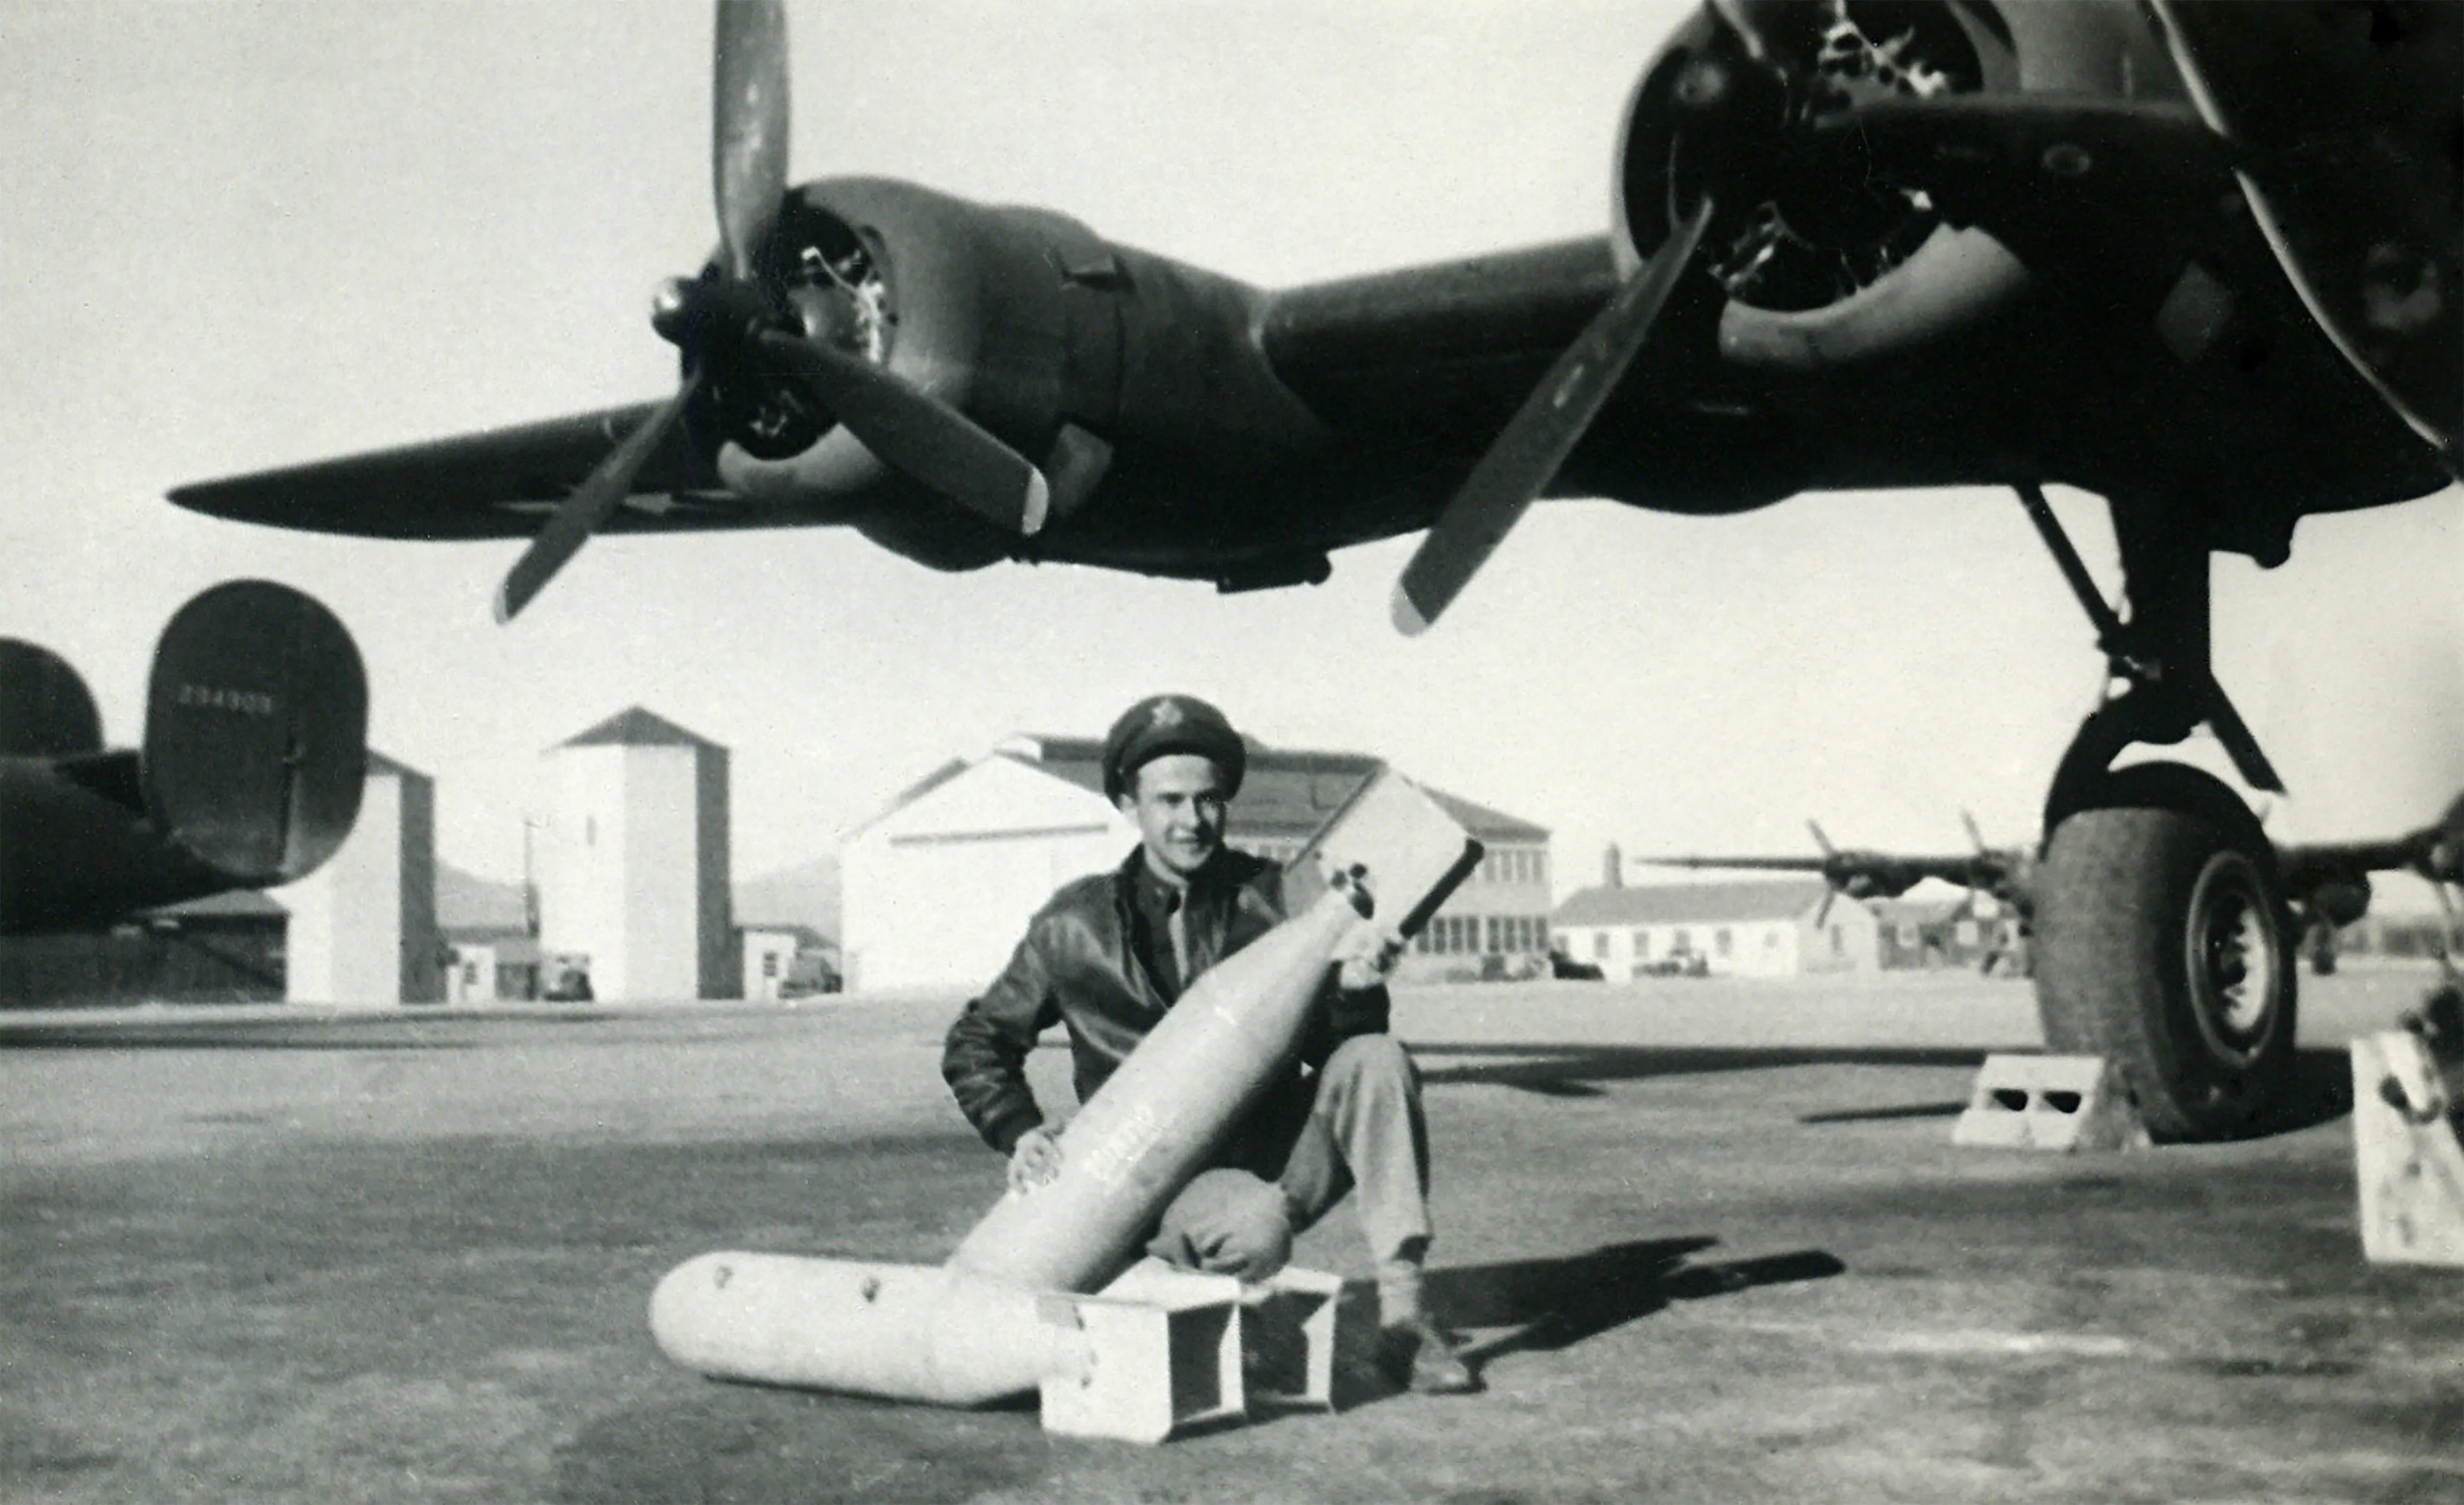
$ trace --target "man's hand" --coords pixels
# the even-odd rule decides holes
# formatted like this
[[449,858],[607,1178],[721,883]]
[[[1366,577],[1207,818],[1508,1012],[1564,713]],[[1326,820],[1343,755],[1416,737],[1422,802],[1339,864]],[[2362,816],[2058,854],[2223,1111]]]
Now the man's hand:
[[1058,1131],[1049,1125],[1041,1125],[1028,1131],[1016,1141],[1007,1168],[1008,1185],[1015,1190],[1030,1191],[1053,1180],[1062,1169],[1063,1154]]
[[1361,992],[1383,985],[1405,946],[1400,934],[1388,927],[1364,923],[1353,927],[1336,949],[1338,988],[1346,992]]

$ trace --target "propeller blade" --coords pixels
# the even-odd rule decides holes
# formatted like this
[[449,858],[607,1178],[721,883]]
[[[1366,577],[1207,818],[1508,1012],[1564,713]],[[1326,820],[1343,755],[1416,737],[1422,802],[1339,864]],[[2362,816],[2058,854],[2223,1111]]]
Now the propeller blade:
[[1682,273],[1689,265],[1713,210],[1706,193],[1641,272],[1628,280],[1555,363],[1489,448],[1428,533],[1398,580],[1393,602],[1394,622],[1406,636],[1420,633],[1442,613],[1557,472],[1647,338]]
[[818,401],[885,464],[943,497],[1022,535],[1032,535],[1044,526],[1049,507],[1049,486],[1039,469],[963,414],[880,365],[796,337],[771,332],[759,337],[763,355],[803,378]]
[[1971,813],[1964,809],[1960,812],[1963,823],[1977,852],[1981,856],[1988,852],[1988,845],[1981,834],[1981,830]]
[[1837,855],[1837,850],[1830,841],[1822,829],[1815,819],[1809,818],[1807,822],[1808,828],[1818,847],[1826,857]]
[[508,623],[565,564],[629,492],[634,476],[676,423],[700,382],[699,371],[693,373],[667,403],[627,436],[565,499],[500,583],[493,608],[496,623]]
[[1818,930],[1825,926],[1834,901],[1837,895],[1837,889],[1827,884],[1814,922],[1815,927]]
[[752,276],[754,255],[776,217],[784,193],[790,122],[787,46],[782,0],[718,0],[715,27],[713,164],[715,198],[723,253],[731,275],[739,280]]

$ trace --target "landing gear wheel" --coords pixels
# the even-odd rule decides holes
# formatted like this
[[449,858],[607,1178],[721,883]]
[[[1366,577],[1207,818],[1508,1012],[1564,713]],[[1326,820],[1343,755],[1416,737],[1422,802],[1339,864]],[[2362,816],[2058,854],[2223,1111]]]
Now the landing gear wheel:
[[2088,805],[2058,818],[2046,847],[2035,925],[2038,1005],[2048,1048],[2059,1053],[2101,1054],[2121,1069],[2155,1139],[2175,1141],[2215,1140],[2248,1132],[2287,1081],[2293,1061],[2296,999],[2291,925],[2272,847],[2237,797],[2210,776],[2180,765],[2146,763],[2118,772],[2096,790]]

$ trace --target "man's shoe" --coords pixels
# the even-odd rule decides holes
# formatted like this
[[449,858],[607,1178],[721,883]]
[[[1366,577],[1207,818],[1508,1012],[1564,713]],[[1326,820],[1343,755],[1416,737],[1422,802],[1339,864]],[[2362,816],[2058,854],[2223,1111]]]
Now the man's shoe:
[[1464,1394],[1479,1391],[1481,1383],[1442,1330],[1427,1319],[1417,1319],[1386,1328],[1381,1336],[1391,1363],[1403,1373],[1409,1390],[1423,1394]]

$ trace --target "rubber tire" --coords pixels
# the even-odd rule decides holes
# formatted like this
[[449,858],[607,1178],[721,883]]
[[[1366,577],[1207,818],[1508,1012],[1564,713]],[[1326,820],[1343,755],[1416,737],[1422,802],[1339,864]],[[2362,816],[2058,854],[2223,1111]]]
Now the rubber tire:
[[[2102,1055],[2119,1067],[2153,1137],[2169,1143],[2231,1139],[2253,1131],[2289,1082],[2295,1058],[2296,947],[2273,848],[2238,798],[2217,780],[2178,764],[2146,764],[2121,771],[2054,827],[2041,863],[2035,923],[2037,998],[2047,1047],[2056,1053]],[[2209,931],[2235,930],[2254,956],[2247,975],[2255,992],[2234,1001],[2197,978],[2220,957],[2219,935],[2194,936],[2193,926]],[[2249,1015],[2237,1020],[2226,1009],[2233,1001],[2247,1002]]]

